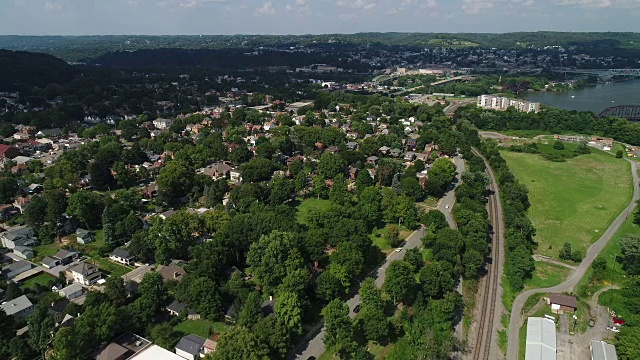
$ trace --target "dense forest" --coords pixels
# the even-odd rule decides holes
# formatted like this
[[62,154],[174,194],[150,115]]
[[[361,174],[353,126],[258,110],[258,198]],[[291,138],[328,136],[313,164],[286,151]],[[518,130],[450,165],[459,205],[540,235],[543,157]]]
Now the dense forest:
[[11,92],[23,89],[28,89],[34,86],[43,87],[51,83],[64,83],[70,81],[76,72],[74,68],[62,60],[50,55],[39,53],[31,53],[29,52],[0,50],[0,84],[0,91],[7,91]]

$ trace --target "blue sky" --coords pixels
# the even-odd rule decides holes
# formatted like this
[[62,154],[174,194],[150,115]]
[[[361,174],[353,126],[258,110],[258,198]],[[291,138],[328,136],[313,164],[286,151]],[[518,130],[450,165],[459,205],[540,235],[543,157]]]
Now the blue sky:
[[67,35],[112,34],[290,34],[376,32],[501,32],[546,30],[569,31],[640,31],[640,0],[0,0],[0,34]]

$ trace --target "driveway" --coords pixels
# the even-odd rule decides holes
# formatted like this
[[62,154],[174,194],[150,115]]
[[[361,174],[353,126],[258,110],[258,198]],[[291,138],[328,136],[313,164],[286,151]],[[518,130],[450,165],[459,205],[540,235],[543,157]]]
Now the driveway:
[[519,351],[519,330],[523,323],[522,315],[522,309],[527,299],[532,295],[536,293],[561,292],[572,292],[575,287],[580,281],[591,265],[593,261],[611,239],[626,220],[627,216],[632,213],[640,196],[638,175],[639,163],[628,160],[631,165],[634,187],[634,192],[633,197],[629,205],[619,215],[603,234],[600,239],[590,246],[585,257],[576,269],[569,276],[564,282],[554,287],[528,290],[522,293],[514,300],[511,312],[509,327],[507,357],[508,360],[517,360]]

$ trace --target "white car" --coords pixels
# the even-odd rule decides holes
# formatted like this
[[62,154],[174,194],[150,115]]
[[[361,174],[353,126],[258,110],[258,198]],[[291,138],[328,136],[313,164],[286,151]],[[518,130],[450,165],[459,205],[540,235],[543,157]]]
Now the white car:
[[396,252],[400,252],[404,249],[402,248],[396,248],[395,250]]
[[449,209],[449,205],[447,205],[446,204],[445,209]]

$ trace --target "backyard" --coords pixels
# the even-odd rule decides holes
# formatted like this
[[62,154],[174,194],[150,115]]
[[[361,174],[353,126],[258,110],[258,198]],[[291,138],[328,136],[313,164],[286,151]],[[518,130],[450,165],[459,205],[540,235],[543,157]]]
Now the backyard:
[[191,320],[187,319],[173,328],[175,330],[184,334],[194,334],[200,336],[204,338],[208,338],[212,333],[216,333],[220,334],[225,332],[227,327],[224,323],[218,322],[213,322],[206,320]]
[[56,278],[52,276],[45,273],[42,273],[30,278],[23,282],[20,286],[22,290],[28,289],[32,289],[32,291],[37,284],[38,284],[42,286],[47,286],[51,281],[55,281],[57,279]]
[[629,203],[632,193],[632,182],[629,163],[604,152],[593,149],[593,153],[569,159],[565,162],[556,162],[548,161],[538,154],[519,153],[507,151],[501,153],[516,177],[528,188],[531,205],[529,216],[536,229],[535,241],[539,244],[535,252],[557,259],[559,251],[565,242],[570,243],[573,248],[585,253],[590,244],[597,240],[610,224]]

